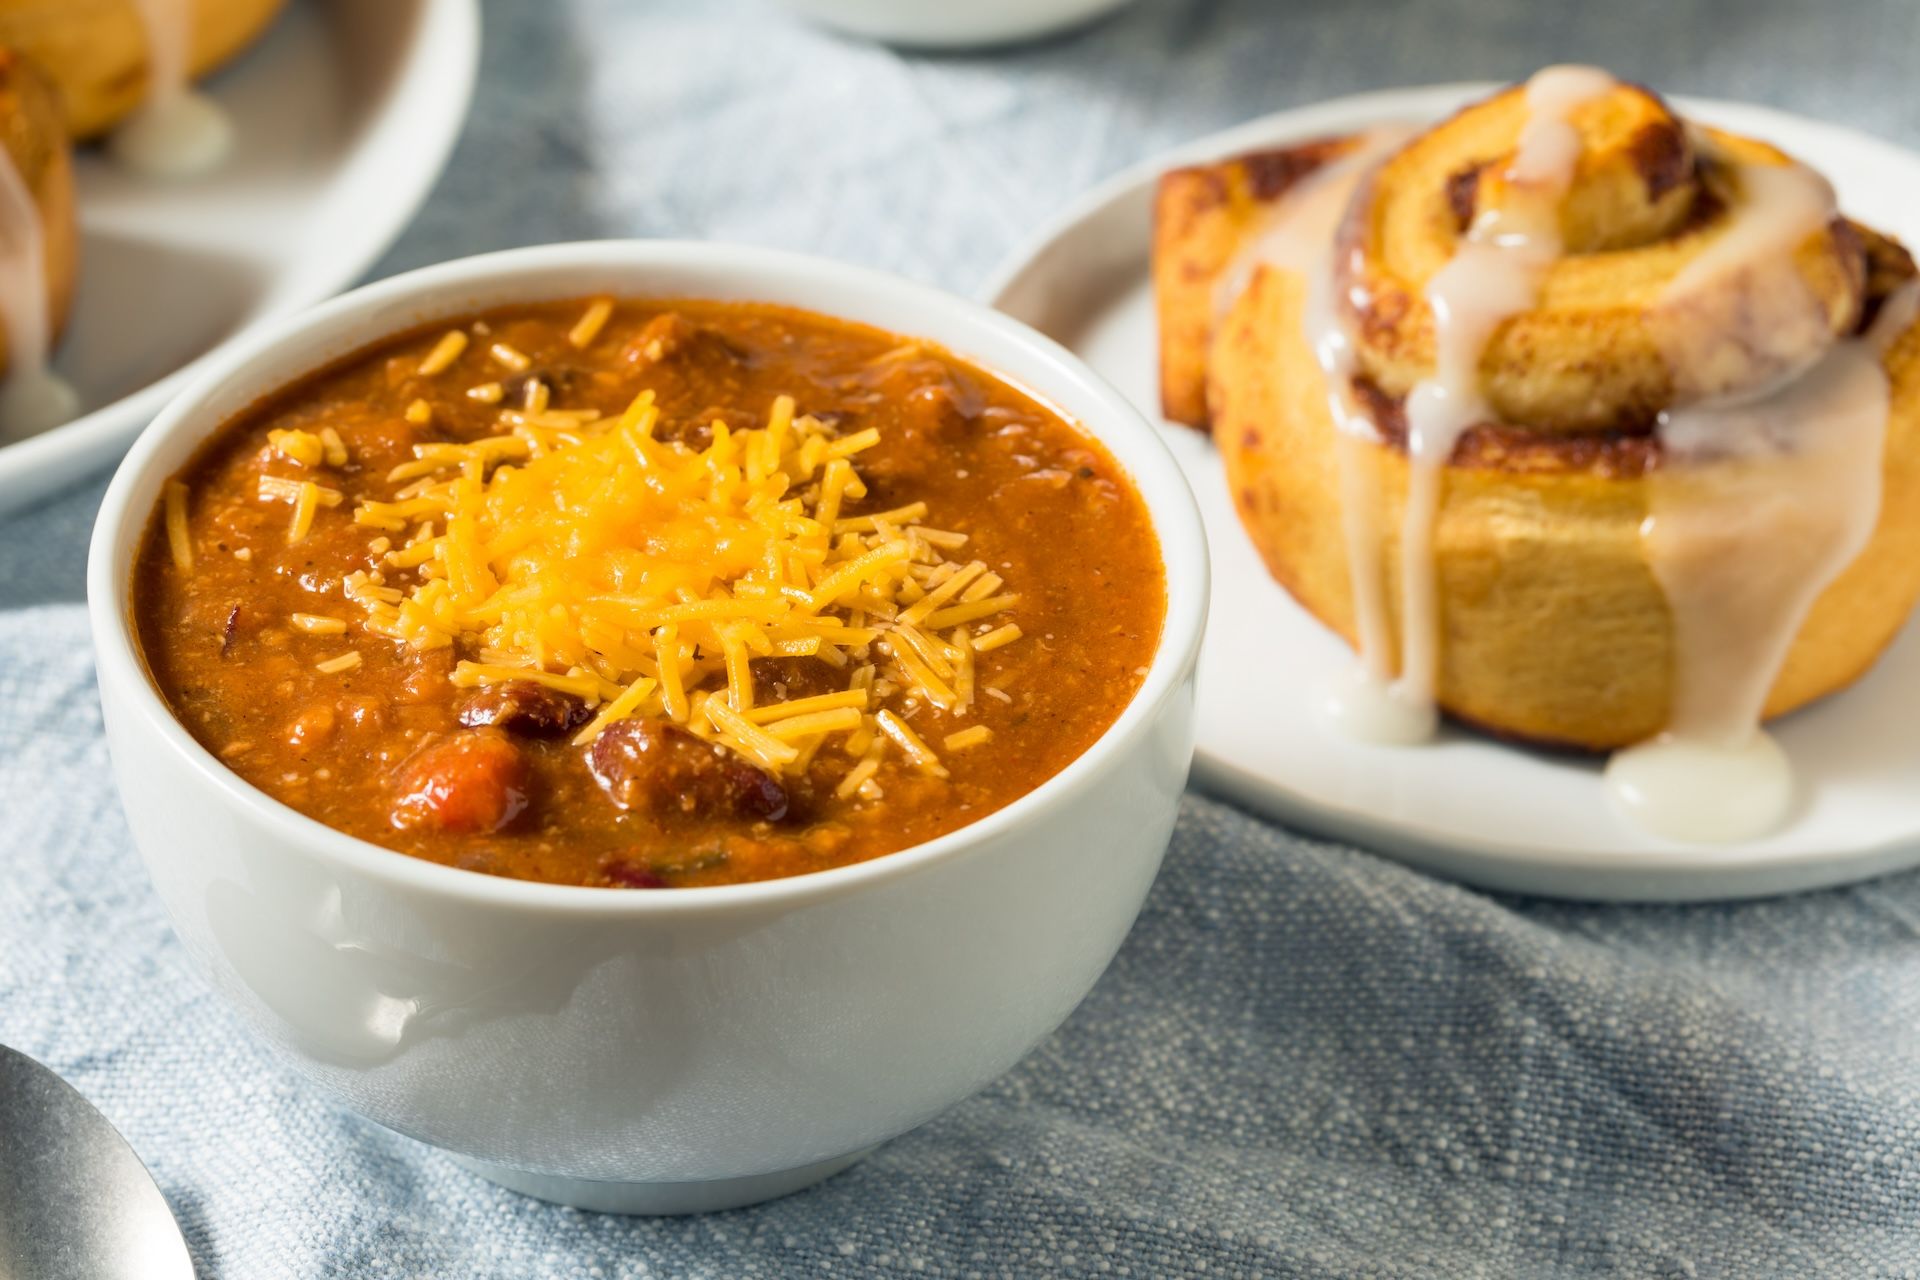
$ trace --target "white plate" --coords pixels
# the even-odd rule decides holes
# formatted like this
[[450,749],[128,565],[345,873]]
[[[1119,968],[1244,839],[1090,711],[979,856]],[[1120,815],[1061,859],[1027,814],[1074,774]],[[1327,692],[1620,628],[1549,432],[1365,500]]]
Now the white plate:
[[[1272,582],[1236,520],[1218,456],[1198,433],[1171,424],[1165,428],[1204,510],[1215,567],[1211,622],[1200,666],[1198,783],[1274,817],[1359,843],[1443,874],[1497,889],[1607,900],[1688,900],[1762,895],[1845,882],[1920,863],[1920,643],[1920,625],[1909,625],[1865,681],[1775,726],[1801,780],[1800,799],[1788,828],[1762,841],[1731,847],[1688,846],[1647,837],[1624,822],[1605,796],[1596,761],[1526,751],[1453,727],[1430,747],[1398,748],[1358,744],[1330,730],[1320,717],[1327,687],[1352,660],[1349,651]],[[1092,192],[996,274],[986,297],[1077,351],[1157,421],[1156,335],[1148,277],[1150,212],[1155,180],[1168,167],[1393,121],[1435,119],[1495,86],[1453,85],[1358,96],[1274,115],[1204,139],[1123,173]],[[1920,243],[1920,157],[1858,133],[1756,107],[1683,99],[1686,114],[1772,141],[1812,162],[1835,182],[1846,211],[1913,244]],[[1233,673],[1256,673],[1243,687]]]
[[465,117],[478,65],[479,18],[476,0],[293,0],[258,44],[203,85],[229,112],[235,124],[235,152],[218,172],[174,183],[121,172],[90,146],[76,155],[82,240],[78,291],[70,327],[56,354],[55,365],[82,393],[83,417],[0,450],[0,513],[24,505],[119,454],[212,349],[264,320],[316,302],[353,282],[397,238],[442,169]]

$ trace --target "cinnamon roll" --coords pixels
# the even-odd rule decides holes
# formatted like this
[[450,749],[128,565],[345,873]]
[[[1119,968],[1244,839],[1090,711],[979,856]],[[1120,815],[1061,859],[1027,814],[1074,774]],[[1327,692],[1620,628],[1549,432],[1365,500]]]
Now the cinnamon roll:
[[36,70],[13,51],[0,47],[0,374],[0,443],[63,421],[78,407],[71,391],[47,370],[52,347],[66,322],[75,285],[79,246],[71,155],[53,91]]
[[284,0],[0,0],[0,44],[10,45],[35,62],[57,86],[69,135],[80,142],[118,130],[113,152],[134,168],[157,173],[186,173],[208,168],[225,154],[231,130],[215,106],[191,91],[192,82],[229,61],[258,38],[278,11]]
[[[1825,180],[1768,144],[1683,121],[1659,95],[1588,68],[1553,68],[1424,130],[1334,139],[1165,174],[1156,207],[1155,266],[1164,407],[1169,417],[1212,429],[1241,519],[1276,580],[1361,654],[1360,676],[1333,704],[1359,733],[1404,741],[1424,736],[1435,709],[1516,740],[1599,751],[1636,748],[1618,761],[1626,799],[1654,828],[1691,839],[1753,836],[1785,812],[1784,767],[1758,725],[1846,686],[1871,666],[1920,597],[1920,376],[1914,263],[1897,243],[1840,215]],[[1691,787],[1716,814],[1674,813],[1653,792]]]

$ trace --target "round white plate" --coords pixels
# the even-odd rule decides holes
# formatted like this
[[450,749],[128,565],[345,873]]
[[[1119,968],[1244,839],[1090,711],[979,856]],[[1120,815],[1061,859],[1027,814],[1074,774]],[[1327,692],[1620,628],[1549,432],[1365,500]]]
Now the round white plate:
[[[1321,717],[1326,691],[1351,662],[1350,652],[1271,580],[1236,519],[1218,456],[1199,433],[1167,424],[1165,431],[1204,508],[1215,569],[1211,621],[1200,670],[1198,783],[1275,818],[1349,840],[1449,876],[1503,890],[1605,900],[1690,900],[1762,895],[1846,882],[1920,863],[1920,625],[1909,625],[1869,676],[1853,688],[1775,725],[1802,784],[1790,826],[1765,840],[1737,846],[1689,846],[1648,837],[1626,823],[1602,791],[1598,760],[1523,750],[1452,726],[1432,745],[1408,749],[1358,744],[1331,730]],[[1122,173],[1092,192],[996,274],[987,299],[1073,348],[1158,421],[1155,329],[1148,272],[1151,203],[1156,179],[1166,168],[1388,122],[1434,120],[1496,86],[1452,85],[1358,96],[1277,114],[1210,137]],[[1854,132],[1752,106],[1681,100],[1681,111],[1773,142],[1813,163],[1834,181],[1847,212],[1914,244],[1920,243],[1920,156]]]
[[84,416],[36,436],[0,446],[0,513],[22,506],[118,455],[215,347],[254,325],[320,300],[353,282],[397,237],[436,180],[464,121],[477,70],[479,46],[478,0],[293,0],[257,45],[201,86],[225,106],[235,125],[235,150],[223,167],[202,177],[170,182],[124,173],[91,146],[76,153],[82,245],[74,316],[53,363],[81,393]]

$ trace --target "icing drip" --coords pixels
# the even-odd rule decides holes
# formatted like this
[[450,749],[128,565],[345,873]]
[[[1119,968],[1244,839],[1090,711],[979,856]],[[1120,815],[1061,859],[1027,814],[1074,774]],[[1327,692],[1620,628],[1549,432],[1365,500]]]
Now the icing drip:
[[[1683,399],[1657,426],[1664,464],[1649,477],[1649,508],[1641,538],[1674,620],[1673,708],[1666,732],[1615,755],[1607,769],[1609,788],[1631,818],[1654,833],[1694,842],[1752,839],[1779,826],[1790,809],[1794,785],[1787,757],[1760,727],[1766,697],[1815,599],[1865,547],[1877,523],[1889,389],[1880,350],[1912,322],[1915,298],[1911,288],[1887,301],[1866,339],[1832,342],[1824,310],[1792,265],[1792,250],[1835,216],[1834,196],[1824,179],[1797,165],[1741,167],[1738,177],[1746,198],[1734,226],[1674,281],[1661,304],[1676,315],[1670,359]],[[1734,372],[1755,362],[1771,382],[1752,395],[1727,394]]]
[[[1385,621],[1360,628],[1360,675],[1335,695],[1334,717],[1342,727],[1367,740],[1407,743],[1429,738],[1435,728],[1439,627],[1434,536],[1438,518],[1442,473],[1465,429],[1488,416],[1479,385],[1478,361],[1501,322],[1533,305],[1541,278],[1560,255],[1559,208],[1580,157],[1580,137],[1567,119],[1581,104],[1614,88],[1613,78],[1593,68],[1566,66],[1545,69],[1530,79],[1526,91],[1529,114],[1505,176],[1513,189],[1509,203],[1481,211],[1453,258],[1429,282],[1425,291],[1436,325],[1436,369],[1410,392],[1406,404],[1409,479],[1400,553],[1402,639],[1400,675],[1390,682]],[[1384,605],[1378,602],[1382,555],[1377,518],[1354,517],[1350,500],[1344,520],[1357,615],[1384,619]],[[1359,451],[1343,446],[1341,456],[1343,501],[1373,485],[1355,477]],[[1329,306],[1315,347],[1324,346],[1342,325]],[[1348,394],[1350,363],[1337,384],[1340,398]],[[1352,417],[1336,410],[1336,423]]]
[[1372,590],[1356,591],[1356,615],[1362,653],[1376,656],[1381,664],[1375,679],[1354,681],[1354,689],[1334,699],[1329,711],[1352,724],[1355,736],[1416,740],[1431,731],[1416,723],[1404,724],[1405,710],[1391,698],[1367,696],[1387,688],[1391,674],[1385,664],[1389,651],[1388,618],[1381,590],[1381,550],[1379,499],[1357,461],[1346,458],[1377,438],[1371,420],[1353,404],[1351,386],[1354,360],[1351,343],[1337,316],[1330,246],[1358,185],[1384,157],[1414,135],[1411,126],[1392,126],[1369,131],[1350,152],[1304,179],[1279,206],[1271,223],[1223,274],[1216,292],[1216,315],[1224,312],[1246,287],[1256,267],[1264,264],[1293,272],[1304,284],[1302,327],[1324,376],[1331,415],[1340,432],[1342,508],[1348,544],[1356,556],[1371,557],[1364,572],[1356,568],[1356,582],[1370,583]]
[[33,195],[10,155],[0,148],[0,324],[6,333],[8,366],[5,382],[0,384],[0,440],[19,439],[70,420],[78,412],[78,397],[72,387],[48,369],[51,341],[51,315],[42,222]]
[[154,176],[179,177],[205,172],[221,164],[231,148],[232,126],[223,108],[190,86],[191,0],[133,0],[147,34],[150,93],[146,105],[115,132],[109,144],[114,157],[131,169]]
[[[1432,713],[1395,695],[1389,663],[1391,639],[1383,585],[1384,561],[1380,499],[1362,456],[1378,436],[1372,421],[1353,402],[1354,355],[1351,340],[1339,318],[1331,246],[1357,186],[1385,156],[1413,135],[1411,127],[1396,127],[1370,132],[1351,153],[1316,174],[1291,198],[1256,247],[1257,260],[1295,272],[1305,283],[1301,325],[1324,377],[1331,418],[1337,429],[1343,529],[1352,567],[1356,627],[1363,666],[1329,698],[1327,713],[1347,734],[1369,741],[1414,742],[1432,735]],[[1245,274],[1235,283],[1229,273],[1229,287],[1244,288]]]

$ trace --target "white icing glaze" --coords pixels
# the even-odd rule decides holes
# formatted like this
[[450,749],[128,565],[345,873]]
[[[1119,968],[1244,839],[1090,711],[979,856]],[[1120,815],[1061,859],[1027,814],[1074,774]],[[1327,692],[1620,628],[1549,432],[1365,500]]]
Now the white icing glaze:
[[1304,283],[1302,330],[1323,373],[1330,411],[1339,433],[1342,518],[1354,560],[1355,604],[1360,653],[1381,664],[1334,692],[1326,711],[1356,737],[1384,741],[1418,741],[1431,735],[1430,712],[1403,704],[1391,688],[1389,623],[1384,599],[1379,497],[1355,455],[1377,437],[1371,422],[1352,402],[1353,347],[1335,311],[1332,249],[1337,230],[1359,184],[1386,155],[1414,135],[1413,127],[1395,125],[1369,131],[1351,151],[1300,181],[1277,206],[1268,225],[1227,268],[1215,293],[1216,318],[1246,289],[1256,267],[1270,266],[1294,273]]
[[1430,741],[1437,729],[1437,711],[1432,703],[1419,704],[1406,697],[1398,681],[1371,671],[1364,661],[1351,666],[1330,691],[1323,708],[1326,722],[1353,740],[1377,745],[1410,746]]
[[0,385],[0,440],[19,439],[70,420],[78,411],[78,398],[73,389],[48,368],[51,343],[51,319],[48,282],[46,277],[44,228],[33,195],[8,152],[0,148],[0,324],[7,336],[7,377]]
[[1787,757],[1770,735],[1756,731],[1738,745],[1717,747],[1665,735],[1612,756],[1605,771],[1608,790],[1628,817],[1645,830],[1674,839],[1705,844],[1757,838],[1779,827],[1789,812],[1793,795],[1792,774]]
[[[1766,698],[1814,601],[1867,544],[1878,518],[1889,390],[1880,348],[1913,321],[1913,290],[1889,298],[1867,338],[1834,342],[1821,304],[1794,268],[1790,252],[1835,215],[1834,193],[1824,180],[1798,165],[1744,167],[1738,176],[1745,199],[1724,235],[1674,280],[1662,302],[1679,318],[1668,355],[1684,398],[1657,426],[1663,461],[1648,480],[1649,508],[1641,539],[1672,616],[1674,639],[1673,693],[1668,725],[1659,737],[1616,754],[1607,769],[1608,785],[1630,817],[1655,833],[1695,842],[1751,840],[1775,828],[1790,810],[1794,782],[1785,756],[1760,727]],[[1742,373],[1768,379],[1758,393],[1728,393]]]
[[169,98],[150,102],[112,134],[109,145],[114,158],[128,168],[154,177],[171,178],[192,176],[218,167],[232,150],[232,124],[224,109],[207,96],[189,88]]
[[1324,709],[1334,726],[1357,740],[1408,745],[1430,737],[1434,728],[1430,711],[1400,699],[1392,679],[1390,621],[1386,603],[1382,500],[1375,473],[1367,466],[1368,454],[1379,443],[1375,424],[1353,402],[1352,379],[1355,364],[1352,342],[1336,310],[1334,265],[1330,242],[1321,242],[1319,261],[1308,270],[1302,325],[1321,370],[1336,437],[1335,442],[1343,539],[1347,550],[1358,660],[1350,676],[1330,692]]
[[[1452,259],[1429,281],[1426,292],[1436,325],[1436,369],[1415,386],[1406,401],[1409,484],[1401,538],[1400,572],[1402,633],[1400,674],[1387,688],[1359,689],[1387,682],[1390,669],[1385,624],[1359,628],[1362,680],[1335,696],[1336,702],[1397,709],[1391,715],[1337,709],[1336,721],[1363,739],[1404,743],[1428,738],[1435,727],[1439,629],[1435,544],[1442,475],[1464,431],[1489,412],[1480,391],[1478,365],[1487,344],[1503,320],[1533,305],[1542,275],[1560,255],[1559,209],[1580,156],[1580,138],[1567,119],[1579,105],[1612,89],[1613,78],[1591,67],[1547,67],[1528,82],[1528,116],[1505,176],[1514,189],[1504,206],[1482,210]],[[1344,520],[1357,616],[1385,615],[1377,602],[1382,556],[1378,523],[1354,518],[1349,511]],[[1343,501],[1369,486],[1353,476],[1357,455],[1341,452]],[[1326,336],[1342,326],[1329,306],[1316,346],[1347,341]],[[1339,377],[1339,398],[1347,394],[1349,376]],[[1382,737],[1368,734],[1377,727],[1391,731]],[[1328,373],[1351,374],[1350,365]]]
[[[1373,423],[1353,402],[1351,383],[1355,363],[1352,344],[1338,313],[1332,248],[1338,227],[1360,182],[1391,152],[1413,135],[1410,126],[1374,130],[1350,153],[1310,178],[1287,202],[1255,247],[1256,261],[1295,272],[1305,283],[1301,326],[1323,375],[1330,414],[1336,427],[1343,529],[1348,549],[1360,662],[1349,678],[1331,692],[1324,708],[1331,722],[1357,740],[1408,745],[1430,738],[1435,728],[1433,707],[1407,698],[1392,679],[1390,623],[1384,593],[1384,546],[1380,495],[1362,456],[1378,439]],[[1243,289],[1250,267],[1238,281]]]
[[221,106],[190,87],[191,0],[133,0],[147,34],[150,91],[145,105],[114,132],[109,145],[114,158],[133,170],[158,177],[181,177],[204,172],[220,165],[231,149],[232,125]]

